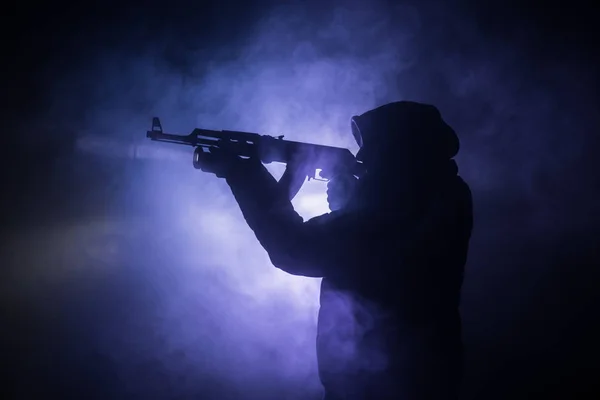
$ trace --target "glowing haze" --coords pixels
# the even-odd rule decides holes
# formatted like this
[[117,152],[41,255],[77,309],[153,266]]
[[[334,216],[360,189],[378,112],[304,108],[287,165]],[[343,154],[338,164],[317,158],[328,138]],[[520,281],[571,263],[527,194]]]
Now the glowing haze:
[[[420,11],[406,4],[380,10],[373,1],[369,7],[347,6],[319,12],[292,5],[273,9],[232,42],[180,51],[177,63],[165,55],[175,43],[168,38],[156,43],[123,41],[123,46],[107,50],[56,84],[48,115],[69,115],[67,123],[82,125],[78,149],[85,154],[101,154],[103,164],[134,153],[109,143],[127,143],[140,149],[139,158],[115,169],[114,177],[120,182],[118,198],[96,215],[12,236],[11,254],[23,254],[18,262],[30,266],[22,286],[11,290],[38,294],[40,282],[70,282],[78,288],[65,307],[85,323],[93,312],[101,321],[84,331],[96,350],[109,359],[127,390],[142,398],[177,398],[200,393],[202,399],[307,399],[319,392],[315,354],[315,327],[320,280],[290,276],[273,267],[244,220],[224,181],[192,169],[192,150],[148,141],[144,138],[153,116],[160,116],[165,132],[186,134],[196,127],[248,131],[357,150],[349,130],[349,117],[389,101],[408,99],[436,103],[461,136],[464,149],[459,161],[464,176],[481,198],[501,187],[501,198],[516,198],[537,206],[524,213],[518,237],[541,228],[556,229],[567,220],[548,220],[552,207],[538,200],[553,190],[544,179],[555,169],[568,167],[583,144],[573,133],[570,141],[554,141],[540,133],[566,127],[556,111],[562,106],[517,73],[518,53],[479,37],[469,23],[440,6]],[[308,182],[293,202],[304,219],[327,212],[323,182]],[[479,243],[509,230],[509,221],[495,221],[494,231],[478,232]],[[560,76],[562,69],[549,67],[539,75]],[[480,281],[476,289],[467,282],[466,293],[483,291]],[[268,166],[276,177],[282,173],[282,166]],[[458,99],[473,106],[468,111],[456,105]],[[197,37],[190,42],[210,43],[211,37]],[[516,97],[528,107],[512,103]],[[463,42],[470,52],[460,50]]]
[[[127,196],[150,198],[146,217],[107,220],[106,216],[83,221],[54,234],[78,253],[87,255],[113,274],[124,268],[133,269],[140,286],[131,296],[147,299],[137,312],[121,311],[124,322],[117,328],[105,328],[94,334],[99,346],[117,365],[120,376],[137,394],[159,390],[147,384],[135,386],[139,364],[155,359],[155,368],[165,370],[169,380],[181,375],[190,382],[170,387],[173,392],[190,393],[208,390],[202,385],[215,386],[215,381],[226,382],[230,390],[220,391],[219,399],[238,388],[245,388],[243,399],[277,397],[277,385],[296,393],[292,398],[302,398],[319,393],[315,354],[316,320],[320,280],[291,276],[273,267],[242,217],[224,181],[191,168],[191,148],[173,149],[173,145],[144,142],[152,115],[160,116],[165,132],[185,134],[195,127],[249,131],[284,136],[289,139],[357,149],[349,130],[349,117],[397,97],[390,89],[394,82],[388,79],[402,69],[410,48],[402,41],[404,34],[396,35],[394,42],[380,38],[393,27],[378,11],[337,9],[328,23],[306,24],[309,17],[302,8],[275,10],[252,28],[245,40],[237,45],[235,58],[215,52],[201,75],[184,76],[155,55],[154,49],[136,57],[105,54],[89,72],[100,82],[93,92],[95,103],[86,116],[87,132],[81,134],[77,147],[82,152],[101,155],[105,160],[132,155],[134,145],[139,159],[157,159],[142,172],[134,166],[125,173],[132,184]],[[306,219],[327,212],[324,182],[308,182],[293,201],[298,212]],[[349,42],[352,27],[370,26],[361,42]],[[412,8],[400,14],[409,25],[415,23]],[[268,165],[275,177],[284,172],[281,165]],[[274,385],[264,385],[266,376]],[[141,101],[148,106],[136,110]]]

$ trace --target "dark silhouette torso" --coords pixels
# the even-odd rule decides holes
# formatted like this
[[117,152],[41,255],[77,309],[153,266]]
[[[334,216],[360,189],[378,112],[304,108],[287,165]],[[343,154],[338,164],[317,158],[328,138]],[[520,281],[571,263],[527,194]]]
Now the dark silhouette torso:
[[287,200],[276,196],[276,182],[261,165],[254,173],[245,172],[242,179],[227,179],[247,221],[276,267],[295,275],[322,277],[317,345],[320,378],[325,389],[327,399],[377,399],[396,398],[419,399],[455,399],[462,369],[462,347],[459,309],[460,293],[472,224],[471,194],[467,185],[456,175],[449,176],[434,185],[411,207],[366,208],[352,212],[334,212],[303,222]]

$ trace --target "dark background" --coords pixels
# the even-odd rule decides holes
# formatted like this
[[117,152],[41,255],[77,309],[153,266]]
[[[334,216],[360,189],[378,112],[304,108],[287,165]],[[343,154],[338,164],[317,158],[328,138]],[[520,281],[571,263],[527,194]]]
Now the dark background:
[[[507,2],[425,2],[417,3],[424,17],[413,66],[403,72],[402,93],[405,98],[426,99],[435,103],[463,136],[465,175],[474,190],[476,224],[467,274],[463,305],[467,359],[464,399],[597,398],[599,296],[597,289],[600,229],[600,177],[596,154],[599,142],[598,53],[593,39],[599,17],[592,4],[576,1],[563,3]],[[160,3],[14,4],[7,6],[2,27],[3,54],[2,95],[3,154],[2,239],[7,244],[15,234],[91,215],[150,215],[155,204],[150,201],[143,208],[129,200],[132,190],[152,198],[152,164],[107,163],[74,153],[72,140],[80,129],[94,129],[93,118],[88,118],[102,101],[94,89],[99,83],[84,71],[103,57],[153,52],[169,70],[185,75],[202,74],[208,64],[191,58],[190,54],[212,54],[221,60],[235,59],[248,34],[248,29],[275,5],[268,2],[171,2]],[[31,266],[18,254],[53,251],[36,247],[14,248],[6,245],[2,251],[4,366],[6,399],[69,398],[199,398],[300,398],[302,381],[280,380],[267,372],[245,384],[223,368],[197,376],[166,365],[164,361],[142,363],[124,377],[117,372],[117,362],[95,349],[95,331],[111,326],[117,330],[129,313],[150,321],[154,294],[151,285],[139,277],[145,270],[120,272],[109,275],[79,274],[54,287],[38,282],[32,292],[14,291]],[[506,78],[512,90],[502,92],[503,82],[479,82],[481,93],[456,99],[456,86],[469,73],[468,62],[445,63],[454,54],[462,60],[488,60],[504,65],[493,79]],[[303,9],[312,20],[326,19],[335,2],[288,2]],[[474,174],[479,160],[492,160],[496,173],[485,179]],[[220,296],[244,299],[223,285]],[[485,135],[486,127],[507,139],[493,140]],[[185,359],[185,350],[168,361],[174,365]],[[143,254],[148,251],[140,244],[131,254]],[[139,98],[141,110],[154,100]],[[132,182],[126,179],[133,173],[145,178]],[[71,86],[57,86],[55,82],[71,82]],[[123,173],[124,167],[142,170]],[[223,328],[216,318],[215,330]],[[527,185],[519,180],[527,174]]]

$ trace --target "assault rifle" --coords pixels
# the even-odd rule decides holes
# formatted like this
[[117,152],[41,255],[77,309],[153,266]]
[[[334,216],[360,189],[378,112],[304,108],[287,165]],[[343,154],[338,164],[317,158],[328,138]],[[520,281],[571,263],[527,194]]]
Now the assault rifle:
[[222,131],[195,128],[189,135],[180,135],[164,133],[159,118],[154,117],[152,121],[152,128],[147,133],[146,137],[152,140],[192,146],[195,147],[193,158],[193,165],[196,169],[200,169],[198,163],[199,155],[203,152],[209,152],[211,148],[224,148],[243,158],[258,157],[262,163],[268,164],[273,162],[286,164],[286,169],[279,183],[288,194],[290,200],[294,198],[307,178],[326,181],[341,175],[348,175],[361,176],[364,171],[362,163],[358,161],[348,149],[322,145],[284,140],[284,135],[276,137],[254,133],[222,130]]

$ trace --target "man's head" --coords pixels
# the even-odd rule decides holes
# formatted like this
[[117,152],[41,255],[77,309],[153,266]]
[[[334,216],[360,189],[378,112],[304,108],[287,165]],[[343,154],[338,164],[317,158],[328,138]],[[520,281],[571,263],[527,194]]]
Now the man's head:
[[364,163],[369,171],[392,167],[394,163],[410,164],[414,165],[443,163],[453,158],[459,151],[459,140],[453,129],[443,120],[437,108],[431,105],[406,101],[400,101],[383,105],[351,119],[352,133],[360,148],[357,158]]
[[443,119],[437,108],[431,105],[407,101],[400,101],[383,105],[351,119],[352,133],[360,148],[356,158],[365,164],[367,174],[362,180],[367,186],[366,191],[386,192],[388,197],[392,193],[405,193],[416,185],[430,181],[433,177],[438,176],[446,170],[452,159],[458,152],[460,145],[455,132]]
[[394,158],[403,157],[414,159],[418,158],[428,161],[449,160],[457,154],[460,146],[455,132],[443,119],[437,108],[431,105],[407,101],[398,101],[381,106],[351,118],[352,133],[360,147],[359,158],[366,163],[374,162],[376,158],[395,154]]
[[425,187],[436,184],[436,178],[448,173],[456,174],[456,167],[451,160],[459,151],[459,140],[453,129],[443,120],[437,108],[431,105],[406,101],[400,101],[383,105],[351,119],[352,133],[360,149],[356,156],[358,160],[364,163],[367,172],[355,183],[338,180],[328,185],[328,199],[331,210],[345,208],[347,202],[360,206],[368,204],[380,206],[384,203],[392,205],[408,201],[417,201]]

